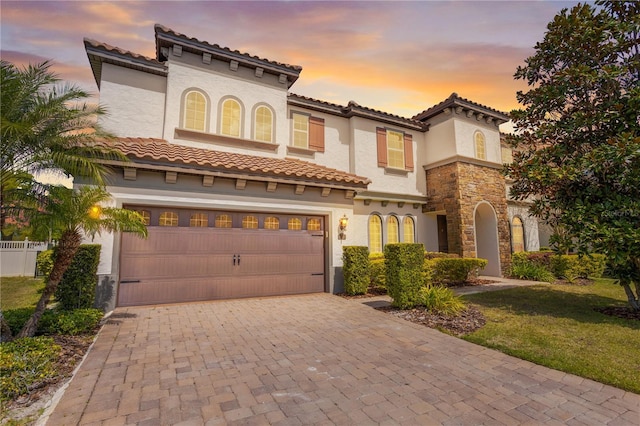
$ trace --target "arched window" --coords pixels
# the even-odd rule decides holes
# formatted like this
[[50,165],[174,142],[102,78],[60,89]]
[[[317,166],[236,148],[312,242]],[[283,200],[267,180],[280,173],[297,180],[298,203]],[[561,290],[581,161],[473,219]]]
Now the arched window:
[[307,230],[310,231],[317,231],[321,230],[321,224],[320,219],[319,219],[313,218],[315,219],[309,219],[307,222]]
[[476,158],[484,160],[486,159],[486,144],[485,137],[483,133],[479,131],[478,131],[474,133],[475,150]]
[[184,101],[183,128],[205,132],[205,120],[207,108],[207,102],[205,96],[201,93],[197,91],[189,91],[185,96]]
[[208,218],[207,214],[203,213],[195,213],[191,215],[190,220],[190,227],[207,227],[208,225]]
[[174,212],[168,211],[166,211],[161,214],[159,218],[159,226],[178,226],[178,214]]
[[387,243],[399,243],[399,223],[397,217],[393,215],[388,217],[387,222]]
[[137,210],[137,212],[141,215],[144,220],[144,224],[148,226],[150,225],[150,212],[146,210]]
[[216,216],[214,224],[216,228],[232,228],[232,219],[230,215],[225,214],[221,214]]
[[403,238],[404,236],[403,242],[408,243],[415,243],[415,226],[413,218],[406,215],[403,219]]
[[221,134],[234,137],[240,137],[241,133],[241,106],[239,102],[233,99],[227,99],[222,103],[221,112]]
[[519,217],[514,217],[512,221],[512,250],[514,253],[521,252],[525,251],[524,236],[524,229],[522,221]]
[[254,216],[249,215],[251,216],[244,216],[242,220],[242,228],[247,229],[258,229],[258,219]]
[[268,229],[275,230],[279,229],[279,219],[276,217],[266,217],[264,223],[264,229]]
[[379,216],[374,214],[369,217],[369,224],[368,228],[369,238],[369,248],[371,253],[378,253],[382,252],[382,221]]
[[264,106],[260,106],[255,110],[254,129],[254,139],[260,141],[269,143],[273,141],[273,113],[268,107]]
[[298,218],[292,218],[288,220],[288,224],[287,228],[290,230],[301,230],[302,228],[302,221]]

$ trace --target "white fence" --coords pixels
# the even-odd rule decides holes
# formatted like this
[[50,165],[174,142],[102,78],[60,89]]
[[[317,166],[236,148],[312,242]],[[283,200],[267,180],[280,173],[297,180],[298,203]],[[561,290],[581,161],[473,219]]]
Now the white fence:
[[34,276],[36,271],[36,257],[38,252],[43,251],[47,249],[47,243],[41,242],[32,242],[27,240],[25,241],[0,241],[0,276]]

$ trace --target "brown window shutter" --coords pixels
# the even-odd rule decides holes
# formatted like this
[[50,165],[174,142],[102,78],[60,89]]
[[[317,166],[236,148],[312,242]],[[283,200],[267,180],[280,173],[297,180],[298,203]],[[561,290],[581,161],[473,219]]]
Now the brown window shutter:
[[325,152],[325,139],[324,124],[324,120],[325,119],[311,116],[309,119],[309,149],[311,149],[320,152]]
[[382,128],[376,128],[377,142],[377,147],[378,167],[385,167],[388,165],[387,154],[387,138],[386,129]]
[[413,147],[412,140],[412,135],[405,133],[404,136],[404,147],[405,165],[405,169],[409,171],[414,171]]

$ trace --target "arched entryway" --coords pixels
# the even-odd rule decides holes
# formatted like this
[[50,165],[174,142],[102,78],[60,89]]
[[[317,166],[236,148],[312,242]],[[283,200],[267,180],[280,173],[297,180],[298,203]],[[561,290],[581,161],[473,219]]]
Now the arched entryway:
[[489,263],[481,274],[492,276],[501,276],[501,269],[499,251],[498,231],[496,214],[492,206],[486,202],[481,202],[476,207],[474,217],[475,241],[477,257],[487,259]]

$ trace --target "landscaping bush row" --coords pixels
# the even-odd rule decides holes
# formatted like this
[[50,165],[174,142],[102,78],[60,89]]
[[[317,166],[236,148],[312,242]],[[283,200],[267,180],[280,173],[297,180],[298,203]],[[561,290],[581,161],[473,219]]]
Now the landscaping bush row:
[[[77,335],[87,333],[95,329],[105,313],[98,309],[88,308],[90,309],[78,309],[70,311],[58,310],[46,310],[43,314],[38,324],[37,334],[44,335],[60,334],[67,335]],[[17,334],[32,315],[36,308],[20,308],[11,310],[4,311],[3,314],[13,334]]]
[[487,261],[483,259],[460,258],[456,255],[441,253],[425,252],[423,244],[386,244],[383,255],[378,253],[369,255],[367,247],[355,246],[344,247],[343,255],[345,284],[345,292],[350,295],[363,294],[370,288],[377,290],[385,288],[393,300],[394,306],[404,309],[420,306],[454,316],[464,309],[464,303],[450,290],[443,285],[464,282],[476,277],[481,269],[486,266]]
[[606,266],[606,259],[604,255],[600,254],[578,255],[560,255],[547,251],[541,251],[539,252],[528,252],[514,253],[512,256],[512,264],[511,275],[520,279],[529,279],[539,281],[553,282],[556,278],[565,279],[572,282],[579,278],[598,278],[602,277]]
[[[381,253],[368,254],[368,248],[364,246],[344,246],[343,251],[343,269],[345,280],[345,292],[349,295],[365,294],[369,288],[377,293],[387,288],[387,279],[385,255]],[[474,258],[461,258],[456,254],[429,252],[425,252],[422,245],[418,243],[423,261],[422,269],[424,285],[439,284],[459,284],[477,278],[478,274],[487,264],[487,260]]]

